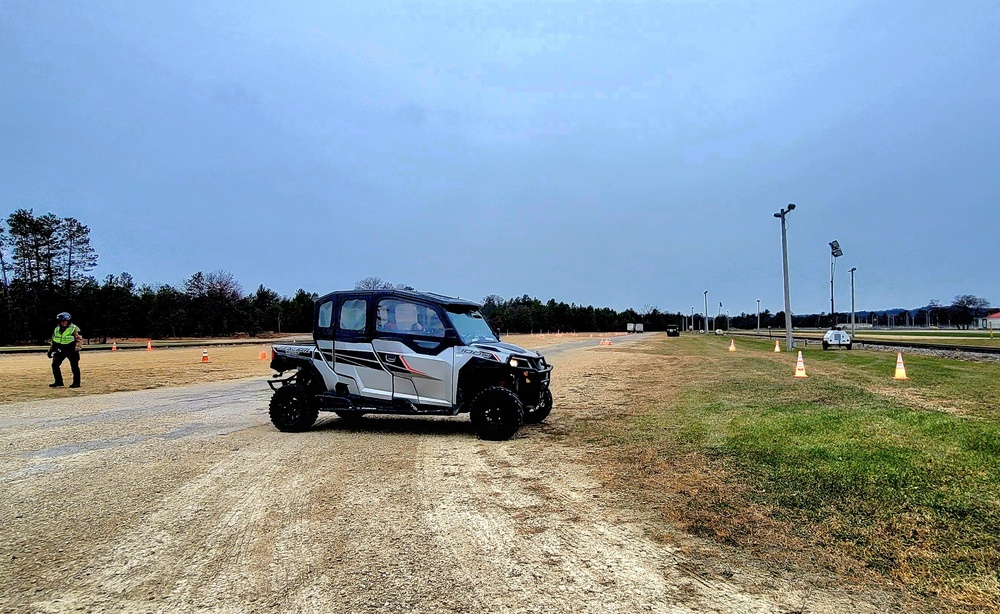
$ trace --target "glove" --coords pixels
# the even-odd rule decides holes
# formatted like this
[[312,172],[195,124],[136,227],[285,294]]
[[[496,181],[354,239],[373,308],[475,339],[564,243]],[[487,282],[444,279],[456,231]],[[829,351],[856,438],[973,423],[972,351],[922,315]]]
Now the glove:
[[50,360],[52,358],[54,354],[53,349],[52,351],[51,349],[47,351],[47,356]]

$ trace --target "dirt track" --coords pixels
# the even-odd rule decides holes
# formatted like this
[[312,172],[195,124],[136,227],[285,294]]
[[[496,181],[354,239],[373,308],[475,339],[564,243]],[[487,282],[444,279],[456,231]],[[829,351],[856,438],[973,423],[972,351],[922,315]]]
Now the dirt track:
[[[0,607],[5,611],[330,611],[488,611],[699,612],[878,611],[873,603],[852,603],[845,595],[816,592],[737,568],[731,581],[705,572],[704,562],[691,560],[680,546],[647,539],[649,519],[592,478],[581,451],[552,443],[543,426],[527,428],[512,442],[477,441],[466,416],[447,419],[373,417],[354,427],[324,413],[314,431],[294,435],[277,432],[267,421],[268,388],[258,378],[235,382],[0,405],[0,579]],[[569,344],[546,350],[555,364],[586,351]]]

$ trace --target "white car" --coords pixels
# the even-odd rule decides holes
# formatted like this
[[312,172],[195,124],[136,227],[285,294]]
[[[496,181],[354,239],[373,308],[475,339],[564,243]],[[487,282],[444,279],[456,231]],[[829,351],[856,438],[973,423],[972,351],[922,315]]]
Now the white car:
[[846,349],[850,350],[852,346],[852,340],[850,336],[847,332],[837,329],[826,331],[823,338],[822,345],[823,350],[826,350],[832,346],[846,347]]

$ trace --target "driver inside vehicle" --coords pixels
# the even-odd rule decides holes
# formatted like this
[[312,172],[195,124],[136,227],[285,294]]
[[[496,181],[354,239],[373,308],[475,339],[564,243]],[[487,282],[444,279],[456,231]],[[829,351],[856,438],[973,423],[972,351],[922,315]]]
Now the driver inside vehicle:
[[381,332],[393,332],[398,330],[394,305],[387,305],[383,303],[379,306],[377,322],[377,330]]
[[413,326],[419,327],[419,331],[424,335],[440,337],[444,337],[444,327],[436,312],[428,309],[422,314],[422,318]]

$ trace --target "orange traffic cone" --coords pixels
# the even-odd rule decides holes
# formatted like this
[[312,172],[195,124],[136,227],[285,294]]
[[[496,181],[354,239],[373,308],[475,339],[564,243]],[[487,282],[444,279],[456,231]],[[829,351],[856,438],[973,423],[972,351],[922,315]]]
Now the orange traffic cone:
[[208,363],[210,362],[207,349],[204,349],[203,352],[201,359],[201,363]]
[[909,379],[906,374],[905,368],[901,354],[902,353],[897,353],[897,360],[893,380],[907,380]]
[[728,350],[730,352],[734,352],[736,351],[735,344],[735,339],[731,340],[731,344]]
[[795,372],[793,377],[798,378],[804,378],[808,377],[805,371],[804,363],[801,350],[798,354]]
[[146,352],[147,351],[152,351],[153,349],[151,344],[151,340],[149,340],[147,344]]
[[260,360],[266,360],[268,356],[267,353],[266,346],[262,346],[262,349],[260,353]]
[[117,351],[116,342],[113,342],[111,349],[111,351]]
[[775,347],[773,351],[778,354],[781,350],[780,349],[779,343],[776,339],[775,343]]

